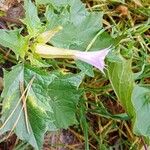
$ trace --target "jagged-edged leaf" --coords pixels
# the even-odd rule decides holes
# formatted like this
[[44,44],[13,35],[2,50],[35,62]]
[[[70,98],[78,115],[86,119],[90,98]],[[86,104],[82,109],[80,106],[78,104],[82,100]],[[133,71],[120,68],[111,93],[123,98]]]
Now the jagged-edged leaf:
[[[1,120],[3,124],[0,129],[0,135],[8,131],[13,130],[21,140],[24,140],[31,144],[35,149],[41,150],[44,137],[44,133],[48,130],[52,131],[58,128],[66,128],[70,125],[77,123],[75,115],[76,108],[81,92],[77,89],[83,78],[78,75],[66,75],[68,76],[63,75],[58,72],[53,72],[49,74],[27,65],[20,64],[14,67],[13,67],[12,71],[8,72],[5,71],[4,78],[4,89],[2,93],[3,103],[2,115]],[[28,92],[26,106],[27,104],[27,117],[24,109],[21,111],[23,104],[22,100],[20,100],[21,94],[21,89],[20,84],[24,82],[25,88],[28,87],[29,83],[31,84],[31,86]],[[30,83],[32,79],[34,79],[32,83]],[[78,84],[75,83],[78,82]]]
[[[63,26],[63,30],[56,34],[50,41],[54,46],[59,47],[74,49],[85,51],[88,45],[102,27],[102,13],[90,13],[86,10],[84,5],[82,4],[80,0],[71,0],[69,1],[63,1],[61,5],[58,3],[49,1],[49,6],[46,11],[45,15],[47,19],[47,25],[48,29],[51,29],[59,25]],[[93,69],[93,67],[85,63],[82,63],[78,61],[77,65],[81,67],[78,68],[81,69],[86,74],[90,76],[94,76]]]
[[150,137],[150,122],[149,120],[150,106],[149,102],[150,98],[150,89],[137,85],[135,85],[134,79],[134,75],[132,71],[131,66],[132,61],[130,60],[126,60],[120,56],[118,57],[121,58],[122,62],[120,61],[113,62],[113,61],[108,63],[108,75],[112,86],[118,98],[119,99],[126,110],[127,112],[130,116],[132,120],[133,129],[135,134],[140,135],[147,137]]
[[84,18],[88,15],[88,12],[87,12],[84,4],[79,0],[48,0],[44,1],[40,0],[36,0],[36,3],[39,4],[49,4],[48,15],[50,20],[49,21],[52,19],[54,19],[50,26],[54,25],[54,24],[70,22],[70,21],[74,23],[72,24],[76,24],[76,25],[81,23]]
[[24,58],[25,54],[25,53],[28,49],[28,37],[24,37],[20,34],[20,30],[16,29],[17,30],[12,30],[8,31],[8,30],[3,29],[1,30],[0,31],[0,43],[2,46],[10,48],[16,55],[17,57],[19,56],[23,58]]
[[25,18],[22,20],[25,25],[27,26],[28,32],[32,38],[32,36],[34,36],[38,35],[42,30],[43,32],[44,27],[43,27],[41,22],[38,16],[37,9],[35,5],[30,1],[32,0],[25,0],[24,2],[25,14]]
[[133,123],[134,127],[134,132],[139,135],[142,135],[146,137],[150,137],[150,121],[149,117],[150,111],[150,89],[136,85],[133,90],[132,96],[132,100],[136,115],[134,125]]
[[51,99],[50,104],[54,112],[54,116],[55,120],[54,122],[58,128],[66,128],[69,126],[67,125],[72,125],[77,123],[76,116],[75,117],[75,112],[79,98],[81,93],[79,93],[76,89],[76,87],[72,86],[73,85],[69,82],[65,82],[67,81],[61,80],[56,78],[48,88],[48,94]]
[[119,62],[110,61],[108,64],[108,76],[112,86],[117,96],[121,103],[128,113],[130,117],[133,117],[134,115],[134,110],[133,105],[131,99],[132,92],[134,87],[134,78],[133,73],[131,67],[132,60],[127,60],[122,57],[123,56],[118,56],[120,60]]
[[20,86],[21,85],[19,84],[24,82],[24,67],[22,64],[15,66],[12,71],[5,73],[4,78],[4,89],[2,94],[3,100],[3,104],[2,115],[1,120],[3,123],[9,118],[5,125],[4,123],[0,130],[0,134],[2,134],[13,129],[14,127],[14,131],[21,140],[24,140],[28,142],[36,149],[41,149],[45,131],[46,131],[46,127],[48,122],[48,117],[45,110],[42,109],[42,106],[38,105],[36,97],[34,97],[33,93],[29,91],[29,93],[27,103],[27,111],[28,117],[29,131],[28,133],[27,126],[25,119],[25,115],[24,110],[22,112],[21,110],[23,102],[21,100],[17,106],[17,104],[21,96]]
[[[75,25],[74,21],[68,20],[67,19],[63,20],[61,16],[57,19],[58,15],[54,17],[51,15],[51,11],[47,10],[46,15],[48,22],[49,27],[47,27],[51,29],[54,26],[62,25],[63,29],[52,38],[50,42],[54,45],[58,47],[68,48],[72,49],[76,49],[80,50],[85,51],[88,45],[98,32],[101,29],[102,15],[101,13],[90,13],[85,17],[84,17],[80,23],[76,24]],[[55,12],[55,10],[52,11]],[[56,20],[54,20],[55,18]]]
[[[31,86],[37,91],[35,93],[37,97],[42,99],[43,102],[48,102],[49,104],[48,106],[50,111],[51,108],[52,112],[51,117],[55,120],[53,120],[56,127],[61,128],[66,128],[70,125],[77,123],[75,115],[76,108],[81,92],[77,89],[83,78],[83,74],[71,75],[65,75],[65,76],[57,72],[51,73],[52,74],[47,74],[44,79],[42,79],[43,75],[43,72],[39,72],[38,70],[34,70],[32,74],[35,74],[36,72],[36,76],[40,78],[36,80],[35,78],[35,87]],[[27,78],[29,78],[31,71],[32,73],[31,69],[26,69],[28,73],[27,76]],[[45,109],[48,111],[48,110],[46,107]],[[40,102],[39,105],[41,105]],[[46,106],[48,105],[46,104],[45,104]],[[50,77],[51,75],[51,79]]]
[[45,61],[40,58],[35,56],[31,54],[28,56],[28,60],[29,59],[32,66],[35,66],[40,68],[43,67],[48,67],[52,66],[50,65]]
[[77,67],[83,72],[87,75],[91,77],[94,77],[94,73],[91,65],[79,60],[77,60],[76,63]]
[[66,81],[73,85],[74,86],[78,88],[79,88],[80,85],[84,77],[84,73],[81,72],[77,74],[69,74],[63,77],[62,80],[66,82]]

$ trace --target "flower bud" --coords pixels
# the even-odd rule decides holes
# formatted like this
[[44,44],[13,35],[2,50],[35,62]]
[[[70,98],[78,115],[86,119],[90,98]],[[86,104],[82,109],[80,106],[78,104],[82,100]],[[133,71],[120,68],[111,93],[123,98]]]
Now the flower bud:
[[51,30],[47,31],[43,33],[37,37],[37,42],[42,43],[46,43],[58,32],[63,29],[62,26],[59,26]]

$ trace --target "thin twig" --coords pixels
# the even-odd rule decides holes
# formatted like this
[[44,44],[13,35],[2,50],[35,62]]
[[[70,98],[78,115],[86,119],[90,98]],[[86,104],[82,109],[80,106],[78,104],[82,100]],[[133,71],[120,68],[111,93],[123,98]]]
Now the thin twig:
[[27,87],[18,101],[15,107],[11,113],[3,124],[0,128],[0,130],[5,127],[5,126],[14,113],[22,99],[22,98],[26,92],[27,91]]
[[148,149],[147,145],[146,145],[144,140],[142,136],[141,139],[141,141],[143,144],[144,149],[147,150],[148,150]]
[[[13,131],[17,125],[19,120],[21,116],[22,110],[23,112],[24,107],[26,104],[26,102],[28,95],[29,92],[32,84],[35,78],[35,76],[33,76],[33,77],[30,81],[28,85],[29,85],[27,92],[25,97],[24,102],[21,109],[17,119],[11,130],[8,135],[7,138],[8,139],[11,135]],[[24,94],[23,95],[24,97]],[[22,98],[23,98],[23,97],[22,96]]]
[[4,129],[4,127],[12,116],[17,108],[23,97],[27,91],[30,86],[30,85],[33,81],[32,82],[33,79],[33,77],[31,80],[22,94],[16,105],[14,109],[8,117],[4,123],[0,128],[0,131],[3,127]]
[[[28,122],[27,108],[26,103],[26,97],[28,97],[24,95],[22,99],[23,104],[24,108],[25,120],[26,125],[28,133],[30,133]],[[24,83],[22,82],[20,82],[20,86],[21,96],[23,94],[24,90]]]
[[7,52],[5,51],[1,48],[0,49],[0,53],[1,51],[4,56],[3,58],[6,60],[7,60],[15,64],[18,63],[15,61],[15,57],[9,54],[9,58],[7,55]]

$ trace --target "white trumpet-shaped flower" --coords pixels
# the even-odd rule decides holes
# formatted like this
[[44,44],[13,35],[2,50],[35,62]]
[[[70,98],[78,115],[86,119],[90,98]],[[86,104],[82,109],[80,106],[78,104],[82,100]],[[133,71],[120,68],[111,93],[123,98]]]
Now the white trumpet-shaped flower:
[[109,48],[105,48],[107,49],[98,50],[100,51],[86,52],[80,52],[80,51],[75,53],[75,56],[76,58],[81,60],[87,63],[92,65],[97,68],[103,72],[104,68],[105,68],[105,64],[104,60],[106,56],[110,50]]
[[39,54],[41,57],[46,58],[69,58],[78,59],[83,61],[87,63],[92,65],[97,68],[103,72],[104,68],[105,68],[105,64],[104,60],[106,56],[110,50],[110,48],[103,49],[98,51],[87,52],[77,51],[79,50],[74,50],[59,48],[51,46],[44,44],[36,44],[35,47],[35,53]]

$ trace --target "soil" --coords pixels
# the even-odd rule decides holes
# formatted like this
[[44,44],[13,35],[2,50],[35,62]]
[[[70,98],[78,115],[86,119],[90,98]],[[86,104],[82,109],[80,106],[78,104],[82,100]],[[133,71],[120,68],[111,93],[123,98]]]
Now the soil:
[[[12,136],[3,142],[0,143],[0,150],[13,150],[14,148],[15,143],[17,138],[16,135],[12,135]],[[1,137],[0,137],[1,140],[3,138]]]

